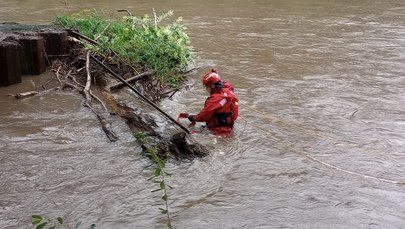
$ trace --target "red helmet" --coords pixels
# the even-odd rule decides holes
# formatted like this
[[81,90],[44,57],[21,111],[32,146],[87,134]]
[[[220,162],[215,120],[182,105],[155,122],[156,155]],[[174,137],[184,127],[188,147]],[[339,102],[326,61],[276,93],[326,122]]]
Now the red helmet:
[[216,84],[217,83],[221,80],[219,76],[218,71],[215,69],[211,69],[211,71],[204,76],[203,79],[203,86],[207,87],[211,87],[211,86]]

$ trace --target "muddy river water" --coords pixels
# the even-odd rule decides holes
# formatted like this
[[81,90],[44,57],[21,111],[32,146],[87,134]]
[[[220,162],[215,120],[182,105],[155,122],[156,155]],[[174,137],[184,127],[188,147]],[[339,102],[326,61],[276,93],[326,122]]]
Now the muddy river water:
[[[211,156],[189,162],[167,162],[167,170],[173,175],[166,181],[174,188],[169,190],[170,208],[173,224],[178,229],[207,228],[405,228],[405,4],[403,0],[348,1],[290,0],[217,1],[177,0],[168,2],[156,1],[82,1],[74,0],[64,1],[36,0],[0,0],[0,22],[46,23],[61,12],[92,8],[108,13],[127,8],[136,15],[151,14],[154,7],[157,12],[173,9],[176,17],[183,16],[193,46],[198,51],[200,68],[188,77],[196,82],[194,88],[176,94],[173,99],[162,103],[161,107],[173,116],[185,111],[195,114],[202,105],[206,95],[200,83],[201,76],[212,67],[218,68],[223,78],[233,83],[240,101],[240,115],[234,135],[228,138],[199,135],[193,137],[212,148]],[[148,180],[153,172],[144,168],[150,161],[140,155],[140,149],[123,121],[116,117],[108,117],[120,139],[115,143],[109,143],[93,114],[81,104],[82,98],[76,93],[50,93],[18,100],[5,95],[38,89],[53,74],[47,73],[39,76],[24,76],[22,84],[0,88],[0,228],[35,228],[30,223],[32,214],[40,214],[52,217],[62,216],[71,225],[81,221],[82,228],[95,222],[97,228],[165,228],[164,219],[158,209],[162,203],[157,194],[152,192],[157,185]],[[135,94],[128,100],[139,101]]]

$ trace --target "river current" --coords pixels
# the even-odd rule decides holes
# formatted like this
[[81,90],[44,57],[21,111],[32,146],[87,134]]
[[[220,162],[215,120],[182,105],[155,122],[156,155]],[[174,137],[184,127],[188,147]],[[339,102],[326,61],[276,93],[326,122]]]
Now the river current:
[[[96,9],[107,14],[125,8],[137,15],[173,10],[176,17],[183,17],[191,42],[199,57],[196,62],[200,68],[188,76],[195,86],[176,94],[172,100],[164,101],[160,107],[174,117],[183,112],[196,113],[203,105],[206,95],[200,83],[203,75],[213,67],[217,68],[224,79],[232,83],[240,100],[240,116],[233,136],[225,138],[196,134],[194,138],[212,149],[210,156],[188,162],[168,161],[167,170],[172,174],[166,182],[174,188],[169,190],[170,210],[173,225],[178,229],[217,228],[343,228],[405,228],[405,2],[400,0],[319,1],[315,0],[192,1],[178,0],[167,2],[155,1],[98,1],[0,0],[0,22],[11,21],[32,24],[48,23],[56,15],[63,12],[76,12],[82,9]],[[39,214],[55,218],[61,215],[70,226],[82,221],[81,228],[94,223],[97,229],[112,228],[165,228],[165,219],[158,209],[162,203],[158,193],[152,191],[159,187],[148,179],[153,175],[151,170],[143,168],[151,162],[140,154],[141,150],[123,121],[116,116],[107,117],[120,139],[114,143],[109,143],[93,113],[81,105],[82,97],[76,93],[62,92],[48,93],[19,100],[6,95],[39,89],[54,74],[49,72],[38,76],[24,76],[21,84],[0,88],[0,229],[33,228],[30,215]],[[138,96],[128,93],[128,101],[139,101]],[[168,121],[161,117],[163,123]]]

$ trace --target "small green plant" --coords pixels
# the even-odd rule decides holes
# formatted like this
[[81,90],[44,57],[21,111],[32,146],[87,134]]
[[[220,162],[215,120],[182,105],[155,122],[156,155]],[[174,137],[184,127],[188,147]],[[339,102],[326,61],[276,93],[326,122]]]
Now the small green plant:
[[[37,227],[35,228],[38,229],[57,229],[61,228],[68,229],[74,228],[78,229],[81,224],[81,222],[78,222],[75,227],[71,227],[65,224],[64,220],[62,217],[58,217],[55,219],[50,218],[45,216],[39,215],[33,215],[31,216],[32,220],[32,224]],[[91,224],[87,229],[95,229],[96,225],[95,224]]]
[[169,20],[173,15],[173,11],[169,11],[158,16],[151,18],[147,15],[141,16],[126,16],[119,18],[108,20],[103,17],[95,10],[86,10],[79,13],[57,16],[52,23],[65,28],[77,29],[84,35],[97,41],[101,45],[93,48],[104,55],[125,63],[135,68],[140,65],[144,66],[155,71],[161,82],[176,86],[179,80],[178,70],[186,68],[194,58],[188,35],[185,32],[186,28],[182,23],[182,18],[180,17],[175,20]]
[[154,169],[153,177],[149,179],[159,184],[159,188],[151,192],[156,192],[160,191],[164,194],[160,197],[164,202],[164,207],[159,209],[161,213],[166,215],[167,219],[167,227],[171,229],[173,228],[170,215],[169,208],[169,201],[167,189],[169,188],[172,189],[172,187],[166,184],[165,179],[166,176],[170,176],[170,174],[165,171],[166,165],[166,160],[162,159],[157,155],[157,151],[156,147],[149,143],[145,137],[144,133],[138,131],[135,136],[139,144],[143,145],[143,155],[150,157],[153,163],[150,167]]

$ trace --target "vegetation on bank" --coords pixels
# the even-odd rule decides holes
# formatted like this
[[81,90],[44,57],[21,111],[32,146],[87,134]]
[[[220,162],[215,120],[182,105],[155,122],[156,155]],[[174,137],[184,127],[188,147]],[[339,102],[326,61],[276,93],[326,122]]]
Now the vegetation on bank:
[[181,78],[177,73],[182,70],[186,69],[188,65],[192,62],[194,57],[188,36],[185,32],[186,28],[182,23],[182,17],[173,20],[169,19],[173,16],[173,11],[169,11],[158,16],[154,13],[153,17],[146,15],[140,17],[129,15],[112,19],[107,19],[95,10],[85,10],[78,13],[57,16],[52,23],[63,28],[76,29],[82,34],[98,42],[101,45],[96,47],[90,47],[95,51],[114,60],[125,63],[135,69],[144,68],[155,71],[156,75],[162,83],[169,84],[176,86]]

